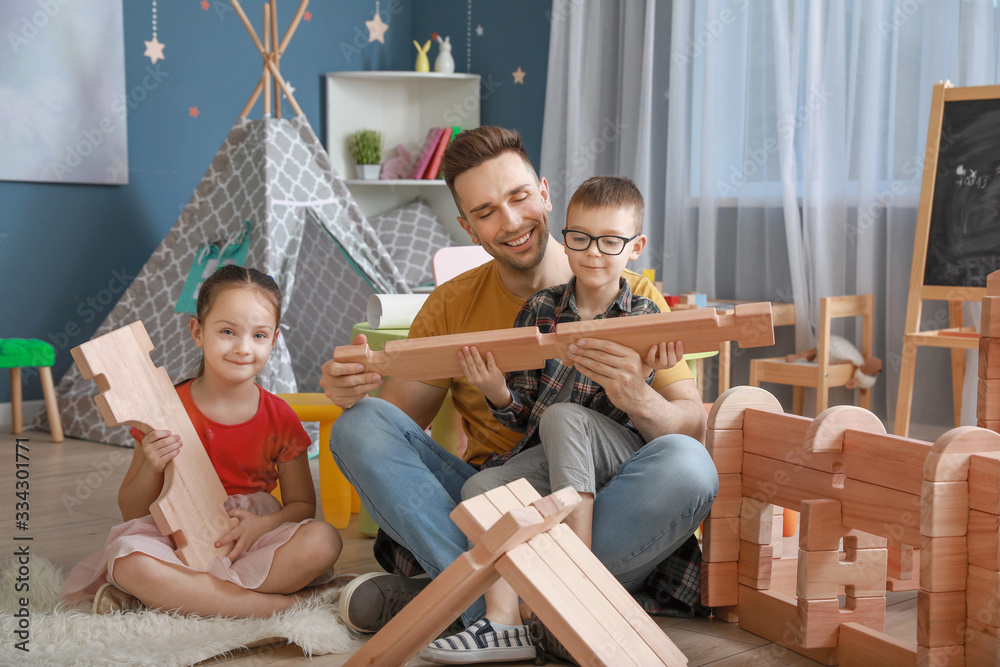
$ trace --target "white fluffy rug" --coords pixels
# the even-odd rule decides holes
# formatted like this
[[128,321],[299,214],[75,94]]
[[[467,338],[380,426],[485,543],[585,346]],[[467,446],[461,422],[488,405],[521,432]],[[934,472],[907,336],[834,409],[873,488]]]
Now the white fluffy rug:
[[[4,640],[0,645],[0,664],[59,665],[190,665],[267,638],[284,638],[302,648],[306,655],[355,652],[361,644],[336,616],[340,590],[330,589],[309,599],[302,605],[266,619],[200,618],[147,610],[123,614],[92,615],[88,606],[70,608],[58,604],[63,575],[44,559],[32,556],[30,560],[27,591],[17,592],[17,565],[12,559],[0,563],[0,629]],[[20,597],[28,597],[30,617],[28,653],[15,647],[22,640],[15,634],[23,620],[14,616],[20,608]]]

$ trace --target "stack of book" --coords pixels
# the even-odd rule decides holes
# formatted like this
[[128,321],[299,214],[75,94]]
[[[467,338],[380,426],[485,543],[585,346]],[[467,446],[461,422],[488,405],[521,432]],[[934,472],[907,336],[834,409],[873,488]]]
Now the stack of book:
[[436,179],[440,170],[442,156],[453,137],[459,133],[461,128],[457,127],[432,128],[428,131],[423,144],[414,162],[408,178],[413,179]]

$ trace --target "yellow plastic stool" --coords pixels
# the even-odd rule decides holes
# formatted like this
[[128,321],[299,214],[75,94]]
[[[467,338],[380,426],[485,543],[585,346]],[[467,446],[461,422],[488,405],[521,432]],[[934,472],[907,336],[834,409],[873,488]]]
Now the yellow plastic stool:
[[293,394],[278,394],[278,397],[286,401],[302,422],[320,422],[319,447],[319,469],[321,502],[325,520],[338,529],[347,527],[352,512],[357,513],[360,507],[360,500],[355,490],[337,467],[329,448],[329,444],[332,425],[342,412],[341,408],[333,404],[323,393],[297,393]]

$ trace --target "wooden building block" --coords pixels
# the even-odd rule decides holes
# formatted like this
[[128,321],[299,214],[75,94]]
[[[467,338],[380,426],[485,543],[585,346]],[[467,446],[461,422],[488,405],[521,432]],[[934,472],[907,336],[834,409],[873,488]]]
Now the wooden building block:
[[931,593],[922,590],[918,592],[917,641],[919,645],[933,648],[963,644],[966,625],[966,594],[962,592],[953,592]]
[[919,544],[920,536],[920,496],[890,489],[848,478],[845,483],[841,499],[845,526],[878,535],[883,535],[907,544]]
[[728,623],[738,623],[739,618],[738,617],[737,608],[734,606],[716,606],[712,608],[712,618]]
[[744,412],[748,409],[754,409],[768,412],[782,413],[783,409],[777,399],[767,391],[757,387],[737,386],[730,389],[720,395],[714,403],[708,415],[707,427],[711,429],[724,430],[743,430]]
[[1000,516],[976,510],[970,510],[967,537],[968,563],[989,570],[1000,571]]
[[822,470],[805,462],[805,453],[803,449],[803,440],[812,420],[798,415],[779,413],[752,409],[748,409],[744,417],[743,431],[744,435],[744,451],[780,461],[791,462]]
[[840,659],[840,667],[870,667],[874,665],[916,665],[916,644],[908,643],[854,622],[848,622],[841,625],[838,640],[838,655]]
[[920,567],[920,588],[928,592],[952,592],[965,590],[968,569],[969,553],[965,536],[951,537],[925,537],[921,539],[920,547],[922,556]]
[[844,549],[870,549],[885,548],[887,541],[885,537],[847,528],[843,524],[841,502],[827,499],[811,499],[802,501],[800,512],[799,548],[809,551],[833,551],[842,549],[841,541]]
[[970,508],[984,512],[1000,515],[1000,458],[993,456],[974,455],[970,456],[968,476],[970,503]]
[[964,536],[967,530],[969,506],[969,487],[967,481],[953,482],[936,482],[924,481],[922,485],[920,525],[921,536],[944,537]]
[[971,666],[978,665],[996,665],[1000,660],[1000,641],[997,628],[980,623],[972,619],[967,619],[965,654],[966,664]]
[[974,454],[990,455],[1000,453],[1000,433],[971,426],[961,426],[950,430],[936,440],[924,463],[923,480],[936,482],[951,481],[967,481],[970,456]]
[[1000,296],[986,296],[982,298],[980,336],[985,339],[996,337],[1000,337]]
[[718,474],[737,474],[741,472],[743,455],[743,430],[726,430],[708,429],[706,435],[706,447],[716,466]]
[[914,547],[904,544],[896,540],[889,540],[888,545],[888,577],[904,580],[913,579],[915,570],[914,555]]
[[701,565],[702,604],[709,607],[734,606],[739,602],[738,561],[726,562],[713,562],[703,561]]
[[566,358],[567,346],[583,338],[612,340],[644,355],[652,345],[665,341],[683,341],[686,353],[717,351],[722,342],[734,340],[743,348],[773,345],[774,340],[770,303],[738,304],[733,313],[721,314],[714,309],[698,309],[680,312],[663,312],[624,319],[614,318],[561,323],[551,333],[541,334],[537,326],[389,341],[383,351],[372,351],[365,345],[337,346],[334,351],[334,360],[343,363],[360,363],[367,372],[375,372],[402,380],[428,380],[463,376],[457,353],[465,346],[476,347],[482,352],[491,351],[499,369],[504,372],[543,368],[547,359]]
[[838,599],[809,600],[799,599],[797,604],[798,612],[798,639],[800,644],[806,648],[836,647],[840,626],[844,622],[853,622],[884,633],[886,601],[884,597],[854,598],[848,596],[845,604],[842,609]]
[[839,499],[840,491],[834,487],[834,474],[820,471],[752,454],[745,454],[742,477],[743,481],[743,495],[757,500],[798,510],[803,499],[820,498]]
[[740,588],[740,603],[737,608],[739,615],[739,627],[822,664],[831,665],[838,664],[836,650],[832,648],[804,648],[798,640],[798,608],[795,599],[774,591],[758,591],[745,586]]
[[843,452],[844,434],[848,429],[879,434],[885,434],[885,427],[876,415],[865,409],[854,406],[842,405],[829,408],[815,418],[810,425],[805,438],[804,447],[807,452],[817,453],[826,452]]
[[772,535],[771,542],[773,557],[779,559],[783,557],[784,553],[784,549],[783,544],[784,540],[783,533],[783,524],[782,515],[776,514],[777,519],[772,522]]
[[714,519],[733,517],[739,517],[743,499],[742,479],[740,474],[719,474],[719,491],[711,508],[709,516]]
[[740,519],[736,516],[726,518],[716,519],[708,518],[703,524],[703,539],[702,543],[703,559],[707,562],[734,562],[738,560],[740,545]]
[[923,477],[922,473],[924,462],[931,449],[931,445],[925,442],[892,435],[878,434],[849,430],[844,435],[844,473],[850,478],[914,494],[919,494]]
[[964,655],[964,647],[955,645],[931,648],[919,645],[917,647],[917,667],[966,667],[966,663]]
[[642,639],[665,664],[686,664],[686,659],[679,650],[650,616],[636,602],[599,560],[565,524],[560,524],[551,529],[547,534],[567,555],[586,578],[593,582],[614,609],[638,634]]
[[[637,665],[650,664],[657,664],[660,660],[635,629],[602,593],[596,584],[587,577],[570,556],[547,532],[533,538],[527,543],[539,559],[548,567],[552,574],[577,601],[579,606],[589,612],[593,619],[605,629],[626,655],[633,659]],[[650,618],[639,608],[639,614],[632,614],[632,620],[637,620],[640,615]],[[580,546],[586,548],[575,534],[573,534]],[[656,631],[662,636],[662,632],[657,626]]]
[[747,542],[742,542],[738,562],[738,578],[739,584],[760,590],[770,589],[772,566],[774,558],[772,545],[758,545]]
[[867,598],[885,595],[886,566],[887,554],[886,549],[861,549],[848,552],[842,560],[840,551],[798,551],[798,562],[796,593],[798,598],[810,600],[837,598],[841,586],[845,587],[846,595],[859,598]]
[[979,353],[979,373],[978,377],[981,379],[996,379],[1000,378],[1000,338],[996,337],[984,337],[980,338]]
[[510,551],[497,560],[495,565],[497,572],[512,586],[539,617],[575,659],[579,664],[614,665],[639,665],[628,654],[605,627],[584,606],[577,604],[573,593],[531,548],[518,548]]
[[740,517],[740,538],[744,541],[759,545],[772,543],[772,530],[774,515],[773,506],[753,499],[744,497]]
[[217,548],[215,542],[235,527],[240,520],[230,517],[224,506],[228,496],[168,375],[162,367],[155,367],[149,356],[153,345],[142,323],[138,321],[71,349],[71,353],[84,379],[94,379],[101,392],[94,399],[108,426],[127,424],[147,433],[152,430],[167,430],[179,435],[184,445],[176,457],[166,464],[161,492],[149,509],[161,534],[172,538],[181,561],[195,568],[207,569],[216,556],[224,557],[233,549],[233,541]]
[[965,594],[965,602],[967,606],[967,617],[995,628],[1000,628],[1000,572],[970,565]]
[[1000,379],[980,379],[978,383],[977,408],[977,419],[986,421],[995,420],[1000,420]]

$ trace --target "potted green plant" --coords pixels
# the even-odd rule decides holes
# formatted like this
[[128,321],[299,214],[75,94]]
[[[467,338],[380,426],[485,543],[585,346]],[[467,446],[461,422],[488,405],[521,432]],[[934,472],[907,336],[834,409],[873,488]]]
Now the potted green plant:
[[355,132],[348,137],[349,150],[357,165],[358,177],[367,180],[379,179],[380,166],[383,143],[381,133],[377,131],[368,129],[362,129]]

